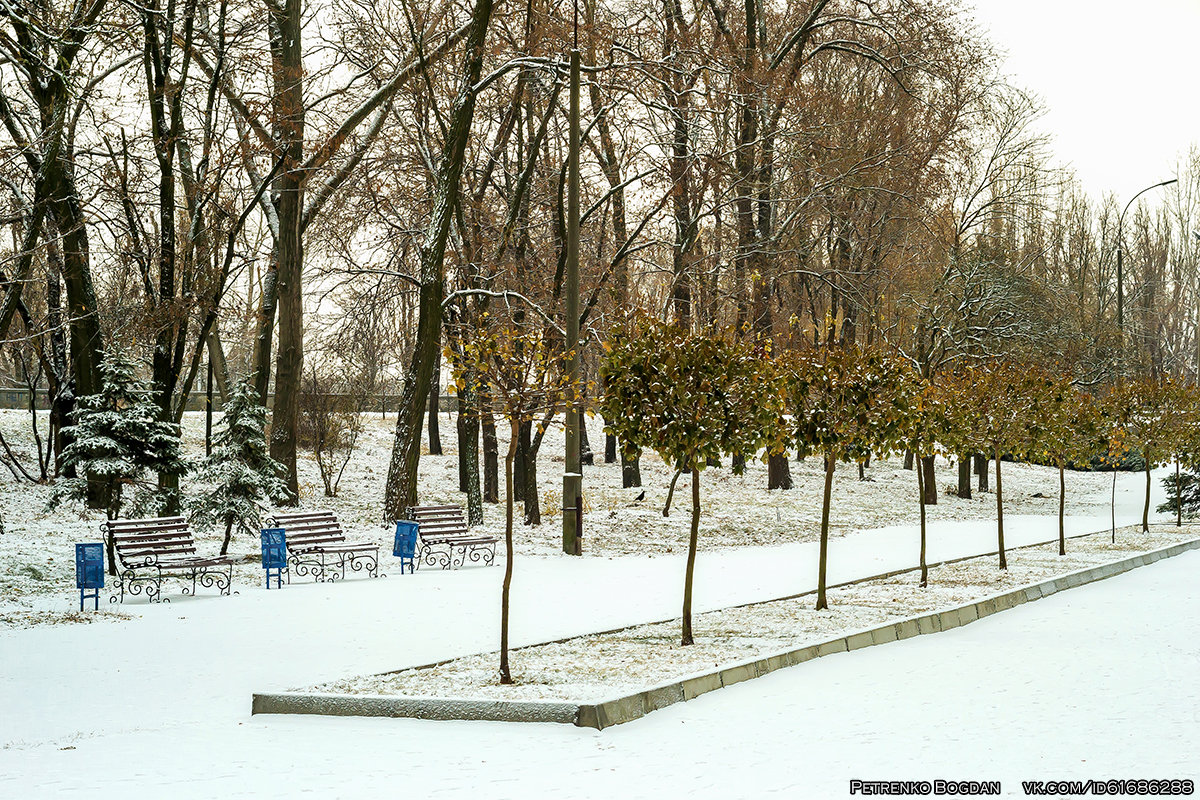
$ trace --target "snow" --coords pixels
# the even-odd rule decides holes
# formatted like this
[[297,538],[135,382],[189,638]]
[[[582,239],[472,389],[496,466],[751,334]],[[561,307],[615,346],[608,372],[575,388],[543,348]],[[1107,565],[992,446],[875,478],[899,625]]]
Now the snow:
[[[0,487],[0,510],[9,534],[0,536],[0,625],[24,625],[56,619],[55,614],[71,607],[74,541],[99,541],[100,514],[81,517],[66,509],[48,515],[45,508],[52,487],[25,484]],[[823,476],[818,459],[790,463],[795,489],[767,492],[766,465],[748,461],[745,476],[735,476],[726,468],[703,470],[700,551],[736,560],[747,545],[775,546],[813,543],[818,539]],[[585,505],[584,552],[601,558],[662,556],[686,552],[690,518],[690,476],[680,477],[670,518],[660,515],[673,471],[653,453],[642,454],[644,501],[634,501],[643,488],[621,489],[620,464],[602,464],[603,435],[597,418],[588,421],[597,466],[584,468]],[[898,460],[876,460],[868,471],[871,481],[859,482],[854,465],[838,465],[831,516],[831,582],[845,579],[840,571],[849,563],[852,578],[885,572],[886,555],[896,547],[912,551],[901,566],[916,562],[912,529],[918,519],[915,472],[903,470]],[[324,498],[318,468],[311,456],[302,453],[298,463],[302,506],[335,510],[352,539],[374,538],[390,553],[393,529],[380,527],[380,513],[395,418],[369,414],[358,451],[347,468],[338,498]],[[1057,534],[1058,478],[1056,470],[1034,465],[1005,463],[1005,526],[1012,545],[1050,539]],[[937,506],[928,506],[931,540],[944,549],[930,558],[936,560],[973,554],[994,537],[995,494],[976,492],[969,501],[943,493]],[[561,554],[560,506],[563,435],[561,425],[549,428],[538,459],[543,526],[520,526],[521,507],[518,503],[517,554],[571,560]],[[1089,532],[1108,526],[1111,473],[1067,473],[1068,534]],[[457,460],[452,424],[442,415],[444,456],[424,456],[421,461],[420,502],[464,504],[457,487]],[[1145,478],[1125,472],[1117,477],[1118,525],[1140,520]],[[241,536],[233,540],[229,554],[246,562],[233,575],[236,590],[259,582],[257,538]],[[0,410],[0,429],[19,455],[32,446],[25,412]],[[193,458],[203,453],[204,417],[199,412],[184,414],[184,447]],[[484,531],[503,535],[504,506],[485,504]],[[223,531],[195,532],[200,553],[217,552]],[[956,471],[939,458],[937,480],[944,489],[956,484]],[[884,547],[855,544],[855,534],[867,531],[887,541]],[[1159,471],[1155,475],[1152,509],[1163,500]],[[499,426],[501,452],[507,448],[505,425]],[[960,521],[975,521],[979,524],[961,528]],[[782,557],[776,568],[792,563]]]
[[[0,491],[8,533],[0,537],[0,798],[113,796],[134,790],[172,797],[347,796],[633,797],[844,796],[848,777],[998,777],[1009,779],[1082,775],[1170,776],[1194,763],[1200,690],[1180,677],[1196,674],[1197,554],[1190,554],[989,618],[960,630],[819,660],[599,733],[566,726],[249,716],[251,693],[334,681],[496,650],[500,568],[400,573],[385,558],[386,579],[261,589],[262,571],[249,562],[238,567],[233,597],[174,597],[170,604],[133,603],[80,616],[70,574],[71,543],[95,538],[99,519],[44,513],[47,487],[7,484]],[[672,618],[680,605],[686,501],[665,521],[659,515],[670,471],[649,455],[644,463],[645,503],[620,488],[617,464],[584,469],[593,507],[583,559],[557,555],[558,526],[546,507],[547,525],[518,529],[521,551],[514,564],[512,638],[518,646]],[[744,479],[707,469],[694,606],[700,612],[809,591],[816,578],[813,502],[819,490],[812,463],[800,468],[796,490],[766,494],[764,467],[753,463]],[[839,470],[834,514],[843,533],[831,543],[830,582],[910,567],[916,562],[914,476],[881,462],[870,469],[876,481],[858,484],[851,469]],[[334,507],[354,534],[391,540],[375,523],[394,419],[372,420],[338,498],[325,501],[312,460],[300,462],[306,505]],[[1057,474],[1047,468],[1005,464],[1009,547],[1055,537]],[[994,549],[993,494],[969,502],[943,496],[930,530],[930,562]],[[1069,533],[1106,528],[1108,475],[1069,475]],[[452,436],[446,435],[447,456],[422,459],[422,502],[457,501]],[[1142,477],[1121,474],[1116,495],[1119,526],[1140,519]],[[561,432],[551,430],[539,464],[544,496],[558,490]],[[21,414],[0,413],[4,435],[20,449]],[[203,418],[188,414],[184,426],[189,451],[197,450]],[[253,559],[257,543],[239,538],[233,553]],[[488,506],[488,528],[499,531],[503,515]],[[218,544],[211,536],[199,541],[206,553]],[[943,463],[938,485],[953,481]]]
[[308,693],[437,697],[501,698],[511,700],[568,700],[577,704],[601,702],[690,675],[841,637],[848,633],[980,599],[1057,576],[1197,538],[1200,527],[1177,528],[1161,526],[1146,534],[1126,528],[1112,544],[1106,531],[1071,541],[1067,556],[1059,556],[1057,543],[1008,552],[1008,570],[999,571],[995,556],[983,556],[932,569],[928,588],[918,586],[919,573],[908,573],[829,590],[831,609],[815,611],[813,595],[713,611],[694,617],[695,645],[681,647],[679,619],[518,650],[510,654],[515,685],[504,686],[497,684],[498,652],[484,653],[434,666],[353,678],[296,690]]
[[[1198,619],[1200,553],[1192,553],[1014,609],[954,631],[827,657],[660,711],[640,721],[599,732],[564,725],[444,722],[393,719],[247,717],[246,673],[296,673],[293,648],[281,653],[266,647],[219,670],[222,693],[241,701],[210,704],[186,678],[174,687],[173,714],[156,707],[116,706],[91,734],[83,730],[99,695],[137,680],[122,663],[77,661],[63,699],[48,676],[29,682],[27,658],[13,658],[14,635],[30,656],[51,644],[70,649],[70,642],[52,634],[89,632],[98,626],[35,629],[4,635],[5,663],[51,717],[71,706],[78,732],[0,749],[0,797],[114,796],[133,791],[180,798],[288,796],[545,797],[846,797],[849,779],[1001,779],[1006,796],[1021,796],[1020,779],[1197,776],[1195,754],[1200,744],[1200,688],[1192,679],[1200,654]],[[331,660],[328,647],[310,647],[314,668]],[[3,709],[12,709],[14,675],[5,674]],[[377,648],[392,649],[397,636],[378,636]],[[309,644],[331,638],[324,629],[305,636]],[[196,652],[199,673],[216,654]],[[154,682],[145,684],[142,695],[156,694]],[[138,625],[120,625],[107,631],[137,630]]]

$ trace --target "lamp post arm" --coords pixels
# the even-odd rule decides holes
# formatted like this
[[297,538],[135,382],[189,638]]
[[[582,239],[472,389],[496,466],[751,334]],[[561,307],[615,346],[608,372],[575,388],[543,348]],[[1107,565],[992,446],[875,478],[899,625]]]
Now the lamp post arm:
[[1119,216],[1118,225],[1117,250],[1117,312],[1118,330],[1123,346],[1124,318],[1123,261],[1123,221],[1125,215],[1137,198],[1151,190],[1177,183],[1179,179],[1170,179],[1146,187],[1135,194],[1127,204]]

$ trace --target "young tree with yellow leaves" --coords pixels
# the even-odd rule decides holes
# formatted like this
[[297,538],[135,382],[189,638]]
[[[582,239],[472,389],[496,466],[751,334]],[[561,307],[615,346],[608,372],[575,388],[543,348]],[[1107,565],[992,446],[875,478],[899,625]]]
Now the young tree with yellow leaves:
[[615,434],[630,456],[645,447],[657,451],[668,464],[677,464],[692,475],[692,514],[682,608],[682,645],[692,645],[692,591],[701,507],[700,475],[710,461],[723,455],[752,454],[765,447],[768,454],[783,451],[786,443],[782,434],[783,387],[768,356],[730,331],[715,333],[692,333],[681,326],[642,318],[615,333],[606,344],[600,372],[603,393],[599,406],[608,433]]
[[490,387],[488,396],[496,412],[508,418],[510,425],[509,447],[505,457],[505,486],[506,508],[505,545],[506,558],[501,601],[501,647],[499,672],[501,684],[512,684],[509,656],[509,613],[514,554],[513,537],[513,463],[517,450],[521,425],[530,420],[539,412],[562,405],[569,380],[564,352],[547,342],[540,327],[529,327],[514,323],[490,324],[485,320],[459,348],[445,351],[454,366],[455,378],[462,389],[468,381],[485,383]]
[[967,436],[966,445],[973,450],[991,454],[995,465],[995,488],[997,507],[997,537],[1000,570],[1007,570],[1003,520],[1003,491],[1001,461],[1003,454],[1025,457],[1041,436],[1045,425],[1037,408],[1040,373],[1026,365],[1008,361],[994,361],[960,368],[952,377]]
[[1195,405],[1195,393],[1191,387],[1166,377],[1148,378],[1119,382],[1109,392],[1104,400],[1114,439],[1119,441],[1121,451],[1137,451],[1144,461],[1145,493],[1142,521],[1142,531],[1147,533],[1152,482],[1151,471],[1156,464],[1165,463],[1166,457],[1175,452],[1186,431],[1187,422]]
[[1066,376],[1036,370],[1030,374],[1032,388],[1036,391],[1036,408],[1041,424],[1036,431],[1039,435],[1031,444],[1035,456],[1039,455],[1058,468],[1060,493],[1058,514],[1059,540],[1059,555],[1065,555],[1065,470],[1067,464],[1073,462],[1087,464],[1096,456],[1104,453],[1107,448],[1096,403],[1091,396],[1078,390]]
[[793,413],[794,444],[801,454],[820,453],[824,458],[825,471],[818,571],[817,610],[828,608],[826,592],[829,520],[833,478],[837,460],[864,462],[872,451],[885,454],[903,441],[905,422],[916,393],[912,372],[898,357],[880,350],[847,345],[816,351],[790,353],[785,361],[788,366],[785,372]]
[[[899,441],[902,446],[913,453],[919,464],[922,458],[940,453],[960,452],[966,434],[953,395],[945,381],[924,379],[914,372],[911,386],[904,387],[905,393],[912,392],[906,403],[907,412],[902,421]],[[924,469],[916,469],[920,515],[920,587],[928,586],[926,491]]]

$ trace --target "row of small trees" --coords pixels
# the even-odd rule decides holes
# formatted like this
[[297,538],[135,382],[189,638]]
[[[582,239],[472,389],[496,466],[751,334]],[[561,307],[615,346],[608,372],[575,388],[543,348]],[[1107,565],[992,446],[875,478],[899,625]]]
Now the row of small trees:
[[[1065,555],[1065,470],[1070,465],[1102,462],[1115,466],[1131,452],[1141,456],[1147,478],[1143,530],[1148,528],[1151,467],[1195,449],[1200,437],[1195,389],[1164,378],[1125,381],[1098,395],[1080,391],[1068,377],[1048,367],[1000,360],[969,363],[931,377],[922,375],[910,362],[884,349],[853,346],[771,352],[769,345],[738,336],[733,332],[695,333],[672,324],[641,319],[608,340],[601,372],[604,393],[599,410],[630,455],[648,447],[692,476],[692,518],[683,601],[682,643],[692,643],[691,591],[700,515],[700,472],[720,456],[768,458],[791,449],[823,458],[824,480],[816,608],[827,609],[826,582],[829,521],[836,462],[865,462],[870,456],[908,450],[920,458],[939,454],[959,458],[979,452],[994,460],[999,569],[1008,568],[1004,540],[1002,461],[1007,457],[1055,465],[1060,475],[1059,552]],[[919,508],[921,585],[927,585],[924,470],[916,469]]]

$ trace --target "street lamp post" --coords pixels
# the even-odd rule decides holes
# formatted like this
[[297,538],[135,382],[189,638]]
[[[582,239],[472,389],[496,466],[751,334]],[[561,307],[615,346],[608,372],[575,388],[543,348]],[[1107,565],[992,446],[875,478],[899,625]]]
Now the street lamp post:
[[1147,187],[1138,192],[1127,204],[1119,217],[1117,247],[1117,314],[1118,328],[1122,346],[1124,341],[1124,306],[1123,261],[1123,220],[1126,213],[1139,196],[1151,190],[1177,183],[1177,179],[1171,179]]

